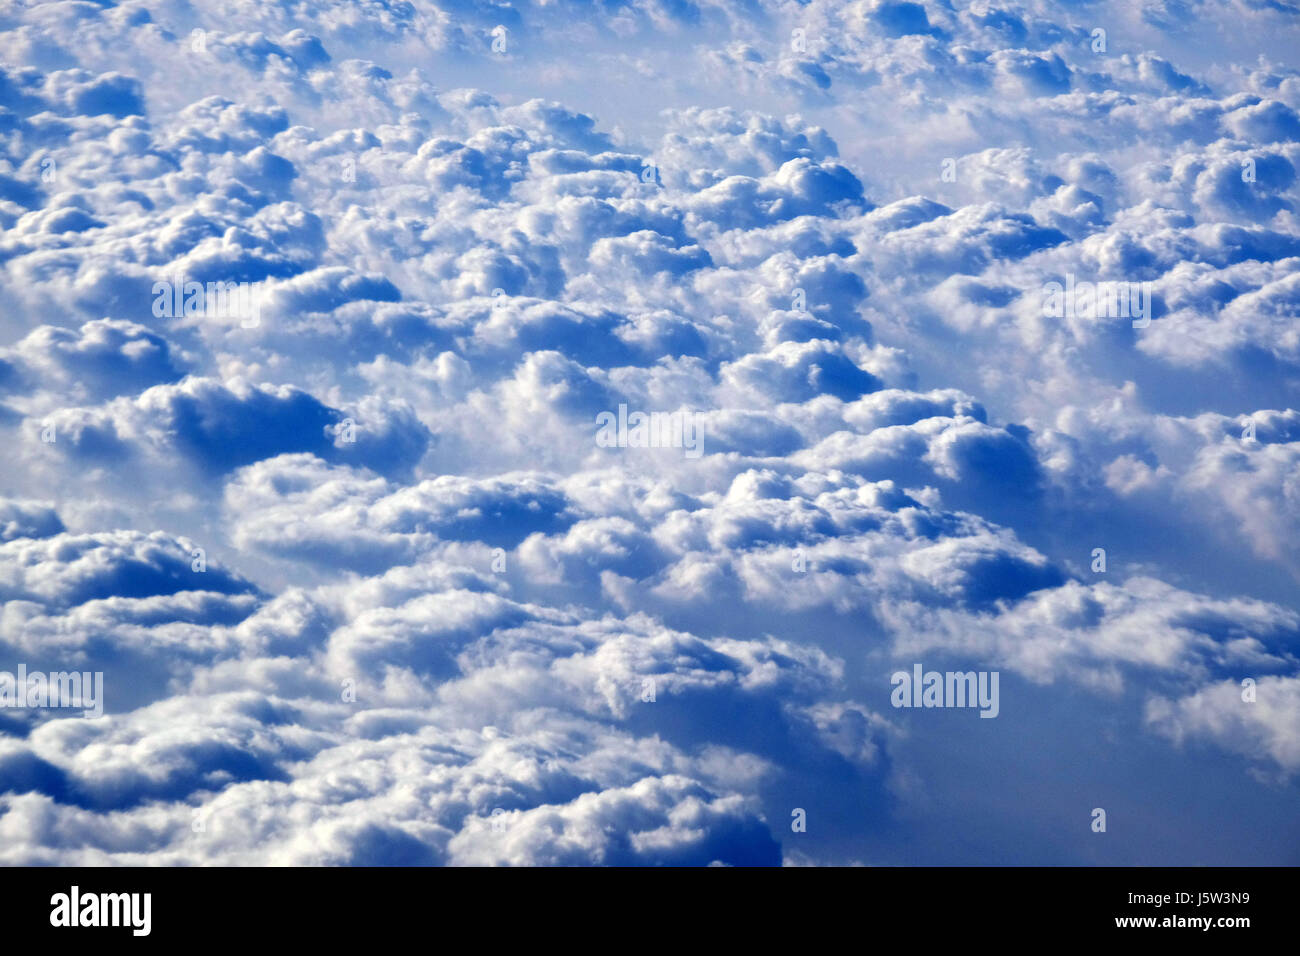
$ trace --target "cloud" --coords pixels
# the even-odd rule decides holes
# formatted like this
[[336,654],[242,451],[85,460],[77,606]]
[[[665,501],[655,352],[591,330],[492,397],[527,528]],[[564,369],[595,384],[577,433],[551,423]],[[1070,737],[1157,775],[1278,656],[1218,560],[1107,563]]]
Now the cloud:
[[[1299,88],[1293,16],[1270,4],[1150,4],[1136,17],[1112,3],[952,7],[932,2],[651,4],[583,10],[571,3],[413,6],[320,1],[305,5],[237,3],[232,16],[207,5],[44,5],[18,11],[0,31],[0,437],[9,453],[0,506],[0,666],[104,671],[107,715],[92,721],[51,708],[0,712],[0,859],[13,864],[440,865],[1054,862],[1290,862],[1275,838],[1294,816],[1298,442]],[[1080,843],[1050,787],[1066,765],[1071,789],[1192,807],[1177,835],[1144,827],[1121,849]],[[891,708],[889,674],[916,665],[1002,673],[998,721]],[[597,443],[597,416],[620,409],[691,415],[701,452]],[[1067,278],[1141,287],[1151,319],[1048,313],[1043,290]],[[209,302],[156,310],[157,282],[249,283],[258,322]],[[1078,741],[1113,741],[1166,771],[1141,781],[1123,760],[1099,770]],[[999,783],[973,811],[966,767]],[[1231,798],[1242,812],[1226,822],[1199,810]]]
[[1294,677],[1264,677],[1258,681],[1254,700],[1247,703],[1242,686],[1232,681],[1206,687],[1189,696],[1174,700],[1154,699],[1147,706],[1147,718],[1158,731],[1180,744],[1193,739],[1208,739],[1253,759],[1265,756],[1289,774],[1300,768],[1300,753],[1296,749],[1297,733],[1300,728],[1300,682]]
[[87,322],[77,332],[55,326],[42,326],[34,330],[0,358],[12,370],[7,390],[57,391],[95,400],[138,391],[155,384],[175,382],[184,376],[185,358],[175,354],[170,343],[144,326],[123,320],[103,319]]
[[254,386],[238,378],[225,385],[213,379],[189,377],[177,384],[154,386],[131,398],[121,398],[99,407],[62,409],[46,419],[65,440],[48,444],[51,449],[84,460],[121,460],[134,456],[176,456],[190,463],[200,474],[219,475],[261,459],[291,452],[312,452],[331,458],[352,457],[383,473],[407,469],[422,456],[430,441],[430,433],[411,413],[371,401],[362,403],[356,420],[292,386]]

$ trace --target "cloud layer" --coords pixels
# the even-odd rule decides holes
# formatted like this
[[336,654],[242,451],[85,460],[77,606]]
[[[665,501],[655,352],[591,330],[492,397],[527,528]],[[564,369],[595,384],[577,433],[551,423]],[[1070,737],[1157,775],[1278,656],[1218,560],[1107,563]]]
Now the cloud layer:
[[[594,12],[579,4],[132,3],[24,8],[0,29],[0,442],[0,670],[104,672],[105,716],[0,707],[0,862],[25,864],[770,865],[810,863],[1300,863],[1294,807],[1300,771],[1300,71],[1296,12],[1285,5],[1062,3],[638,3]],[[891,673],[914,667],[1001,674],[999,717],[891,705]],[[598,415],[684,420],[701,441],[597,441]],[[1044,306],[1051,286],[1141,289],[1139,313]],[[1110,833],[1089,828],[1096,806],[1108,809]]]

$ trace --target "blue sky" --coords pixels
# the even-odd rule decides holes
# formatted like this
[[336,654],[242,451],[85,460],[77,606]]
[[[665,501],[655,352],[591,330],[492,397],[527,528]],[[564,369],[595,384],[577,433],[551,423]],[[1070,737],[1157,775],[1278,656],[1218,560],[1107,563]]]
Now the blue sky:
[[[1300,10],[1290,3],[791,3],[139,3],[35,4],[0,19],[0,443],[0,672],[103,672],[103,717],[57,707],[0,707],[0,862],[22,864],[816,865],[821,864],[1294,864],[1300,861],[1300,319]],[[966,707],[894,707],[890,675],[915,668],[1000,675],[997,717]],[[599,423],[623,415],[679,426],[604,440]],[[1082,288],[1108,290],[1133,313],[1097,310]],[[1054,283],[1074,297],[1063,311],[1045,305]]]

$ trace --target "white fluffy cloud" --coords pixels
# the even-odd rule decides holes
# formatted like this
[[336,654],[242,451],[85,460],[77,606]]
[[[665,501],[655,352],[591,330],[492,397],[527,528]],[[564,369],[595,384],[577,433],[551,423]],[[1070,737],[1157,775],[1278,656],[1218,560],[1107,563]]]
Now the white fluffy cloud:
[[[1283,820],[1297,784],[1300,482],[1300,282],[1300,87],[1293,13],[1274,4],[1197,3],[1216,50],[1191,43],[1170,5],[871,2],[640,4],[596,13],[575,4],[190,4],[147,0],[124,7],[33,6],[0,29],[0,431],[8,456],[0,491],[0,668],[103,670],[107,715],[95,721],[42,710],[0,711],[0,855],[6,863],[639,864],[914,862],[907,847],[969,847],[984,863],[1042,856],[994,844],[934,808],[961,803],[962,782],[933,769],[952,745],[985,755],[1009,819],[1038,833],[1081,810],[1038,807],[1037,776],[1070,762],[1086,784],[1128,782],[1073,758],[1082,737],[1120,732],[1161,750],[1209,806],[1223,779],[1246,810],[1202,856],[1193,836],[1179,852],[1223,862]],[[1002,672],[1002,718],[967,726],[889,708],[889,672],[918,663]],[[1142,283],[1151,322],[1046,312],[1047,283]],[[701,451],[596,442],[598,414],[690,415]],[[259,322],[205,301],[176,315],[155,308],[157,282],[248,283]],[[1093,859],[1062,834],[1054,863]],[[797,807],[815,823],[802,835],[787,824]],[[1135,849],[1142,862],[1163,862],[1154,842]]]

